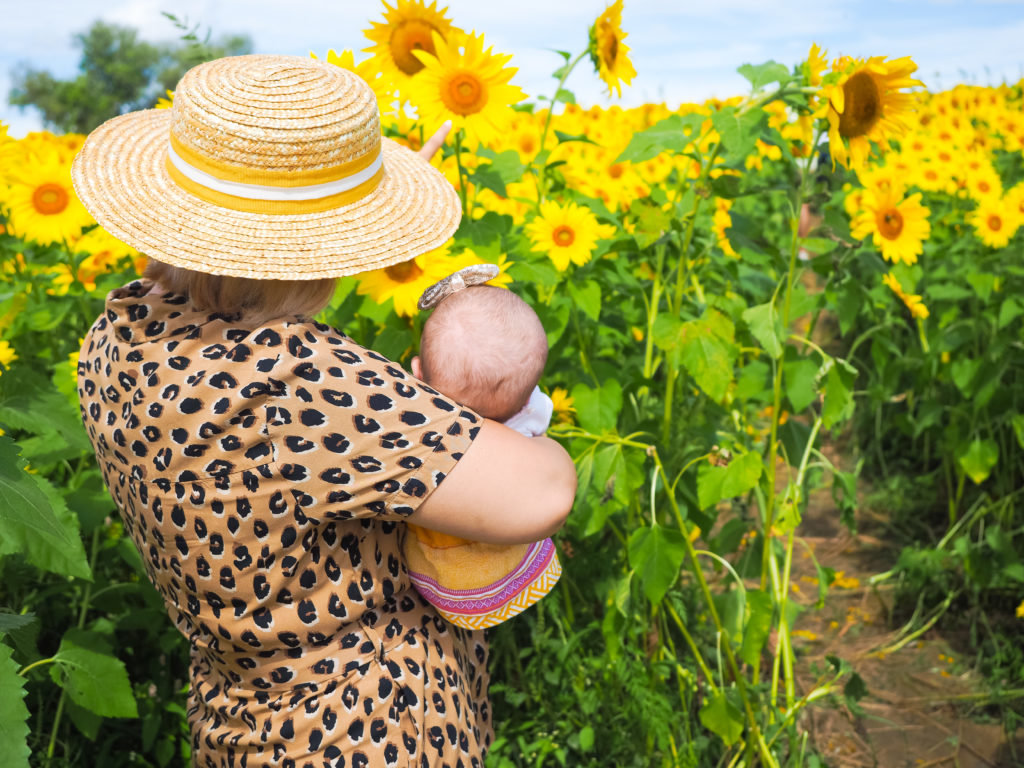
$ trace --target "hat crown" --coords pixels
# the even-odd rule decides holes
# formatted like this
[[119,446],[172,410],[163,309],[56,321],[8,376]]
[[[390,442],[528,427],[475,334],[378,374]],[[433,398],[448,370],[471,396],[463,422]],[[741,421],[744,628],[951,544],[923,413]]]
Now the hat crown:
[[175,92],[170,129],[172,143],[207,161],[213,167],[274,176],[296,174],[351,165],[379,153],[381,133],[376,98],[371,88],[354,73],[328,63],[309,58],[287,56],[247,55],[223,58],[198,65],[185,73]]

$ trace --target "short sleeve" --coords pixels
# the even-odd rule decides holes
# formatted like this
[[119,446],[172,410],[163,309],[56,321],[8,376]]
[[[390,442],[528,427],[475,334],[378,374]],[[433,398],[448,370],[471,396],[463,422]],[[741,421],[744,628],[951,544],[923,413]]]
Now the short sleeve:
[[287,377],[284,382],[270,384],[279,394],[267,408],[266,418],[281,476],[293,480],[292,493],[303,507],[315,504],[318,516],[329,519],[376,518],[391,520],[407,518],[447,476],[475,438],[482,423],[482,417],[430,388],[392,361],[357,344],[325,325],[308,323],[285,326],[280,346],[286,350],[272,372]]

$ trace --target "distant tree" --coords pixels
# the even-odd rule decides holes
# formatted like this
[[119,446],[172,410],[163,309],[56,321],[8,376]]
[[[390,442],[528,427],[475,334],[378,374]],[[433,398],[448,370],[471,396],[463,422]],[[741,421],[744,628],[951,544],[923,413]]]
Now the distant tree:
[[184,23],[170,16],[172,22],[186,33],[180,42],[155,44],[140,40],[136,29],[97,21],[87,31],[74,35],[74,45],[82,50],[78,75],[69,80],[58,80],[49,72],[19,64],[12,72],[12,85],[8,100],[11,105],[39,109],[45,126],[55,131],[87,133],[107,119],[129,111],[151,107],[168,90],[172,90],[186,70],[201,62],[225,56],[252,52],[251,40],[243,35],[224,36],[214,42],[199,39]]

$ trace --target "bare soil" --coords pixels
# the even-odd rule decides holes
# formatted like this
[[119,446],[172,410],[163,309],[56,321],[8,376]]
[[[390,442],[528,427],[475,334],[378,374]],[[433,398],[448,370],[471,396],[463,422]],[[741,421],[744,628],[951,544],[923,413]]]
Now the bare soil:
[[793,598],[805,606],[794,631],[794,647],[800,659],[802,694],[815,686],[814,668],[824,668],[826,655],[834,655],[850,663],[866,684],[868,693],[860,702],[860,713],[827,705],[808,707],[805,725],[818,752],[834,768],[936,768],[944,765],[959,768],[1012,768],[1024,765],[1024,727],[1008,738],[1001,723],[979,717],[977,694],[984,694],[984,683],[971,666],[972,652],[963,639],[934,628],[897,649],[893,648],[906,636],[892,617],[892,591],[884,582],[873,588],[868,579],[891,568],[899,554],[894,544],[887,540],[881,512],[862,509],[858,514],[858,535],[851,535],[842,525],[827,489],[813,495],[799,531],[821,565],[834,569],[838,575],[821,610],[813,608],[818,596],[816,573],[810,554],[801,546],[794,553]]

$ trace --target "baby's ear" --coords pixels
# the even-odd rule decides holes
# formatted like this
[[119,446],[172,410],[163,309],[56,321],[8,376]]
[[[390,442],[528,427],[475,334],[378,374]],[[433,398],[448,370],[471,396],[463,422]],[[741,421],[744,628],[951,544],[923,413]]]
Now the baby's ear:
[[415,356],[411,359],[410,364],[411,370],[415,378],[422,380],[422,372],[421,367],[420,360],[419,356]]

